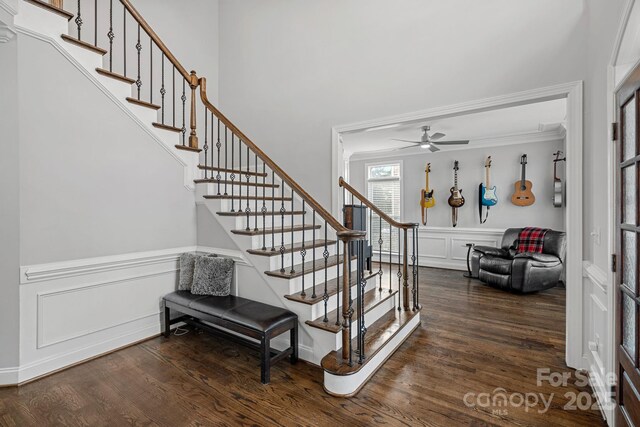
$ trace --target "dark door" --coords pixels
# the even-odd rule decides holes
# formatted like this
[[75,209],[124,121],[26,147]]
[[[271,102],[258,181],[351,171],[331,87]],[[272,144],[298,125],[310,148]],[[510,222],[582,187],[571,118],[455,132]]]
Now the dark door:
[[619,121],[617,129],[617,177],[616,242],[617,266],[616,283],[617,305],[616,338],[617,372],[618,377],[616,395],[617,404],[616,415],[618,426],[640,426],[640,381],[638,337],[639,330],[640,300],[638,289],[638,247],[640,243],[639,212],[638,180],[640,164],[639,138],[640,134],[639,129],[640,69],[637,68],[617,94],[617,106]]

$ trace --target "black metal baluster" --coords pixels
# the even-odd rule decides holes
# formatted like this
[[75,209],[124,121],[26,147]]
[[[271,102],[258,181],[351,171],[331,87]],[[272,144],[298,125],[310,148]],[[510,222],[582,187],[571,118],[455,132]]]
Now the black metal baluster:
[[77,39],[81,41],[81,28],[83,24],[83,21],[81,15],[81,1],[79,0],[77,2],[77,12],[76,17],[74,22],[76,23],[77,27]]
[[[274,230],[275,222],[275,187],[272,187],[271,192],[271,202],[272,200],[271,207],[271,243],[272,243],[271,247],[271,251],[275,251],[275,228]],[[272,169],[272,183],[276,182],[275,181],[275,175]],[[283,188],[284,186],[284,182],[282,182]],[[284,192],[284,187],[283,190]]]
[[266,214],[267,210],[266,205],[266,186],[264,185],[266,182],[266,162],[263,161],[263,174],[262,205],[261,211],[262,215],[262,223],[263,243],[262,250],[266,252]]
[[[324,292],[323,296],[324,306],[324,315],[323,322],[326,323],[328,322],[328,303],[329,299],[328,290],[328,264],[329,252],[327,246],[327,222],[325,219],[324,228],[324,249],[323,253],[324,261]],[[339,279],[337,279],[337,286],[339,286]]]
[[361,345],[360,334],[362,322],[363,319],[361,318],[360,314],[362,306],[361,295],[361,290],[362,286],[361,279],[362,275],[361,250],[362,248],[361,241],[357,241],[355,245],[351,246],[355,246],[357,259],[356,264],[356,301],[357,309],[356,320],[357,328],[356,332],[357,336],[357,349],[356,353],[358,356],[358,362],[362,365],[362,353],[363,349]]
[[[316,235],[315,231],[312,235],[312,298],[317,298],[316,289]],[[312,210],[312,219],[313,229],[316,230],[316,221],[315,210]]]
[[398,270],[397,274],[398,280],[398,311],[401,311],[401,303],[402,285],[401,280],[402,282],[402,276],[401,267],[402,263],[401,258],[401,234],[399,229],[398,228]]
[[290,227],[291,225],[291,249],[292,253],[291,262],[291,268],[290,273],[293,274],[295,273],[294,265],[293,260],[294,262],[293,256],[295,244],[294,233],[294,213],[293,215],[294,208],[294,204],[295,194],[293,188],[291,190],[291,222]]
[[98,34],[98,29],[97,31],[98,25],[98,8],[97,4],[98,4],[97,0],[94,0],[94,46],[98,46],[97,40]]
[[281,199],[281,205],[280,209],[281,219],[281,230],[280,228],[281,240],[280,250],[281,258],[281,265],[280,272],[283,273],[285,272],[284,261],[284,256],[286,249],[284,241],[284,228],[285,212],[286,210],[284,202],[284,196],[285,192],[284,183],[283,184]]
[[382,247],[383,243],[382,232],[382,218],[383,217],[379,216],[379,238],[378,242],[379,246],[379,273],[378,271],[380,284],[379,287],[379,292],[382,292],[383,288],[383,279],[382,258]]
[[141,38],[141,27],[138,23],[137,30],[137,43],[135,47],[137,51],[137,79],[135,83],[137,90],[137,99],[140,100],[141,98],[141,89],[142,85],[141,76],[141,53],[142,49]]
[[361,351],[359,355],[360,359],[359,361],[361,365],[366,357],[365,350],[365,338],[367,331],[365,315],[364,299],[365,297],[367,280],[364,277],[364,249],[365,242],[360,240],[361,248],[361,253],[363,258],[362,271],[361,298],[360,312],[360,316],[362,320],[361,326],[359,332],[361,343]]
[[[218,182],[217,195],[220,196],[221,185],[220,160],[220,151],[221,147],[220,134],[220,121],[218,118],[217,123],[217,140],[216,144],[217,152],[217,166],[218,168],[216,176],[217,182]],[[226,152],[225,155],[226,157]]]
[[[214,136],[214,115],[211,111],[210,114],[210,121],[211,125],[210,130],[210,139],[212,147],[211,152],[210,160],[211,168],[211,179],[213,182],[214,176],[214,155],[213,144],[215,139]],[[218,196],[219,194],[219,181],[218,183]],[[207,114],[207,110],[205,108],[205,115]]]
[[160,91],[161,97],[161,122],[164,126],[165,122],[165,97],[166,93],[165,84],[165,55],[162,51],[161,60],[161,87]]
[[[109,41],[109,71],[112,72],[113,70],[113,41],[115,37],[113,30],[113,0],[110,0],[109,17],[109,30],[107,34]],[[126,8],[125,13],[126,15]]]
[[126,35],[127,35],[126,29],[127,19],[127,9],[123,7],[123,59],[124,57],[123,66],[123,74],[126,78],[127,74],[127,39]]
[[205,137],[203,149],[204,153],[204,177],[206,181],[208,178],[208,167],[207,152],[209,147],[208,146],[208,134],[207,130],[208,126],[208,119],[207,110],[206,106],[203,106],[204,110],[205,123],[204,124],[205,127],[204,132]]
[[[250,205],[250,178],[250,165],[249,167],[250,159],[250,150],[247,144],[247,164],[245,177],[247,186],[246,191],[247,195],[246,206],[245,211],[247,215],[247,231],[251,230],[250,225],[250,216],[251,212]],[[257,198],[257,191],[255,195]]]
[[[153,41],[150,36],[149,41],[149,45],[150,67],[149,82],[150,92],[150,103],[153,104]],[[206,115],[206,106],[205,108],[205,117]],[[206,131],[206,126],[205,128],[205,133]],[[205,155],[206,157],[206,152]]]
[[181,95],[182,105],[182,126],[181,130],[182,136],[182,145],[185,146],[186,144],[186,104],[187,97],[186,96],[186,81],[183,77],[182,97]]
[[[305,286],[305,259],[306,255],[305,240],[305,218],[303,214],[302,219],[302,245],[300,253],[301,254],[302,276],[302,290],[301,295],[304,299],[306,297]],[[306,200],[302,199],[302,212],[305,208],[305,201]],[[293,271],[293,250],[292,252],[292,273]],[[315,234],[315,229],[311,231]],[[292,206],[292,212],[293,210],[293,204]],[[293,249],[293,243],[292,245],[292,251]]]
[[[232,171],[230,175],[231,185],[230,183],[231,189],[231,212],[235,212],[234,207],[234,194],[235,190],[234,189],[235,173]],[[234,165],[235,143],[235,135],[232,131],[231,136],[231,169],[233,169]]]
[[412,281],[413,279],[412,287],[413,311],[417,310],[416,297],[417,275],[416,264],[416,247],[417,243],[416,238],[416,227],[415,224],[412,228],[412,258],[411,256],[412,264]]
[[228,181],[227,177],[228,169],[228,162],[227,158],[228,156],[228,129],[226,125],[225,126],[225,143],[224,141],[225,149],[225,153],[224,151],[225,157],[225,169],[224,192],[224,196],[228,195],[227,190],[227,181]]
[[[336,291],[337,289],[336,298],[337,303],[336,306],[336,321],[335,325],[340,327],[341,323],[340,321],[342,314],[340,311],[340,287],[341,283],[340,268],[341,266],[339,262],[336,265],[337,276],[336,277],[336,285],[337,283]],[[336,243],[336,255],[339,260],[340,254],[340,245],[342,242],[338,239]]]
[[[257,153],[253,153],[255,154],[254,158],[255,172],[256,172],[255,179],[255,196],[254,211],[255,215],[254,216],[254,231],[257,232],[259,231],[258,222],[258,177],[258,158]],[[264,202],[265,180],[265,178],[263,175],[263,204]]]
[[393,240],[392,235],[392,228],[390,224],[389,225],[389,293],[392,293],[392,244]]
[[[238,151],[239,155],[238,181],[239,189],[239,196],[238,211],[239,213],[243,212],[242,205],[242,150],[241,141],[239,137],[238,139],[239,145]],[[233,143],[233,135],[232,137],[232,145]],[[244,229],[247,230],[247,228]],[[248,223],[247,226],[248,228]]]
[[176,93],[176,70],[175,66],[173,66],[172,75],[172,106],[173,104],[172,111],[172,125],[175,129],[176,125],[176,101],[175,97]]

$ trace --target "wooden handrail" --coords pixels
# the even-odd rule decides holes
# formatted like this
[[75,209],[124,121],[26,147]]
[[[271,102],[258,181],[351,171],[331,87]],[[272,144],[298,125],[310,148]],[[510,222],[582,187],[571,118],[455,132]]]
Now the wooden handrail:
[[158,47],[163,52],[165,56],[176,68],[187,81],[191,83],[193,78],[192,76],[182,65],[176,58],[151,27],[130,2],[129,0],[119,0],[123,5],[140,25]]
[[206,78],[202,77],[199,82],[201,99],[204,105],[230,130],[243,142],[271,169],[313,209],[337,232],[337,237],[344,241],[364,239],[366,236],[366,232],[349,229],[342,224],[310,195],[294,180],[283,170],[265,153],[254,143],[208,100]]
[[350,185],[341,177],[339,179],[339,185],[344,188],[352,194],[364,204],[377,214],[384,220],[393,226],[402,229],[408,229],[412,228],[417,224],[413,223],[402,223],[395,220],[382,211],[354,188]]

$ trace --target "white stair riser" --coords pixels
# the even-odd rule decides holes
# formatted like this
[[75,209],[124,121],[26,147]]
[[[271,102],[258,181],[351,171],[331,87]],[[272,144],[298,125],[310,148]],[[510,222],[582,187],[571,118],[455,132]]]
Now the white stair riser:
[[[234,197],[241,198],[240,195],[246,198],[246,195],[263,197],[263,191],[262,187],[256,187],[252,185],[249,186],[226,183],[226,194],[231,195],[233,190]],[[218,182],[197,183],[198,189],[198,194],[203,195],[218,195]],[[272,195],[279,196],[280,192],[279,188],[266,187],[264,193],[265,197],[271,197]],[[281,205],[281,201],[274,201],[275,211],[279,211]],[[225,185],[223,181],[220,184],[220,194],[225,194]],[[215,178],[217,172],[208,171],[207,178]],[[271,209],[271,200],[265,200],[265,205],[270,212]],[[285,207],[289,210],[292,201],[285,201]],[[258,210],[262,207],[263,200],[258,200]],[[251,209],[254,210],[255,201],[251,199]],[[200,178],[205,179],[205,174],[202,169]],[[300,203],[296,200],[293,204],[300,207]],[[250,181],[252,183],[255,181],[253,176]],[[224,181],[224,173],[221,173],[222,179]],[[242,182],[247,182],[243,176]],[[243,200],[243,207],[246,203],[246,200]],[[235,182],[239,181],[236,175]]]
[[[302,242],[303,231],[276,233],[272,234],[268,231],[263,237],[262,233],[254,236],[238,236],[240,237],[244,237],[243,242],[246,238],[247,245],[243,248],[260,249],[263,247],[263,241],[265,242],[265,246],[269,249],[275,247],[278,251],[284,239],[285,246],[290,246],[292,242],[295,243]],[[314,230],[305,230],[304,237],[307,240],[313,240]],[[315,232],[316,239],[321,238],[317,229]],[[293,241],[292,238],[292,233],[293,235]]]
[[[255,205],[250,205],[251,213],[249,217],[249,226],[253,229],[257,226],[260,231],[263,227],[263,221],[268,229],[272,227],[272,220],[274,227],[280,227],[284,218],[284,225],[287,226],[293,224],[298,225],[302,225],[303,221],[303,215],[294,215],[293,217],[289,214],[285,214],[283,219],[280,214],[270,215],[265,214],[263,219],[262,214],[256,215],[252,215],[255,210]],[[247,218],[246,214],[241,216],[235,217],[236,221],[235,225],[235,229],[245,229],[247,224]],[[306,216],[304,222],[307,226],[311,225],[310,218]],[[260,204],[258,207],[258,212],[260,212],[261,206]]]
[[420,323],[420,316],[416,315],[407,324],[403,325],[402,329],[390,340],[386,343],[382,349],[372,357],[368,359],[368,363],[359,371],[350,375],[342,376],[334,375],[324,372],[324,387],[326,391],[334,395],[341,396],[348,396],[352,395],[359,390],[386,360],[405,340]]
[[27,2],[20,2],[19,7],[19,13],[15,18],[15,25],[29,29],[41,34],[55,39],[60,38],[61,34],[67,34],[69,24],[66,18],[62,16],[53,13],[35,5]]
[[[302,276],[292,279],[288,279],[288,293],[291,294],[299,292],[302,290]],[[325,270],[323,268],[315,272],[315,281],[317,289],[323,289],[325,278]],[[326,271],[327,274],[326,279],[328,281],[337,277],[338,275],[338,267],[335,265],[329,267]],[[307,288],[311,287],[313,282],[313,271],[304,275],[304,287]],[[356,267],[355,263],[352,263],[352,271],[356,272]],[[342,264],[339,264],[340,276],[342,273]],[[287,281],[287,279],[278,279],[283,281]]]

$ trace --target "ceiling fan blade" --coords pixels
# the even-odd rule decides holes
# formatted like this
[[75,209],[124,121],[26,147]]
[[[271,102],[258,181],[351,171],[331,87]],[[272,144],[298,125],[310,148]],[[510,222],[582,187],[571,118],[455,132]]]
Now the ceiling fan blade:
[[444,145],[464,145],[469,143],[469,140],[453,140],[451,141],[433,141],[433,144]]
[[394,151],[409,149],[414,149],[417,147],[415,146],[406,146],[408,147],[403,147],[395,149]]
[[431,152],[436,152],[440,151],[440,149],[434,145],[431,145],[428,147]]
[[445,134],[440,132],[437,132],[430,136],[431,141],[432,140],[436,140],[441,138],[445,136]]
[[399,139],[390,139],[396,141],[412,143],[417,144],[422,144],[422,141],[415,141]]

